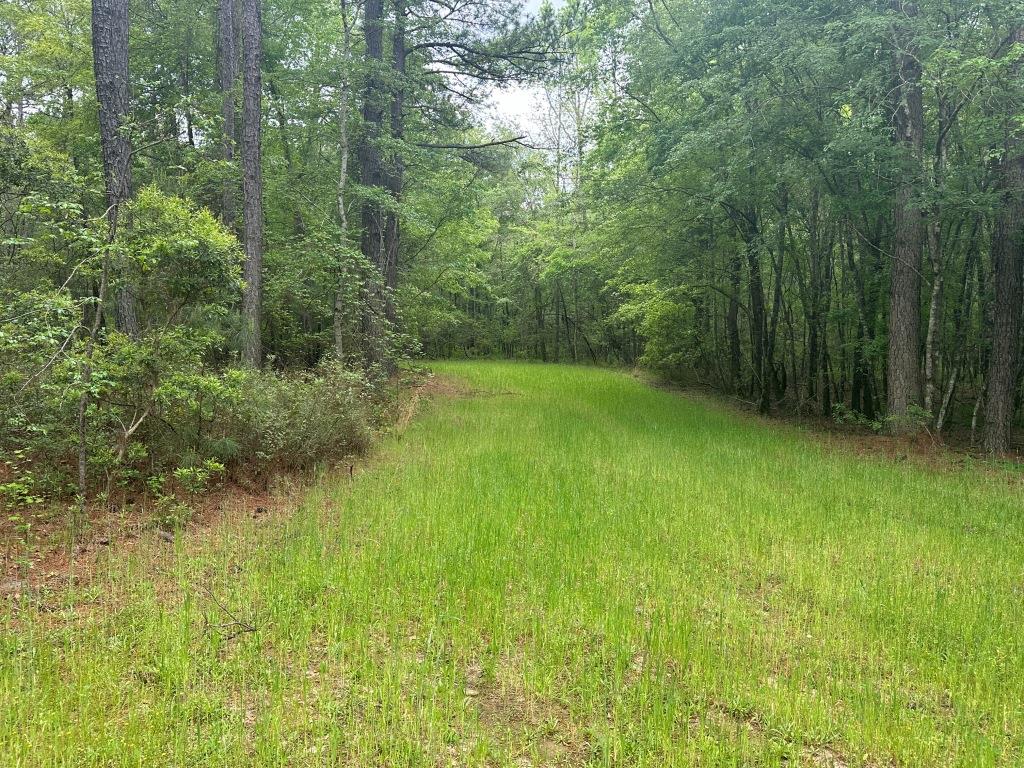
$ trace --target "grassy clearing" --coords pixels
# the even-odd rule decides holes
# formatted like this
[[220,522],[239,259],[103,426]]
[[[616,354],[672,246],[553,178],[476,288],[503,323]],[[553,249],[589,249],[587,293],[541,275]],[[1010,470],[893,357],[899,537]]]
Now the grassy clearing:
[[467,389],[463,396],[436,398],[352,485],[347,478],[320,486],[293,517],[206,531],[173,551],[160,541],[111,560],[109,576],[85,590],[70,590],[60,606],[6,609],[0,631],[0,753],[3,766],[67,765],[700,766],[1012,766],[1024,763],[1024,515],[1019,482],[990,473],[942,473],[825,450],[796,430],[768,427],[685,397],[652,390],[620,373],[552,366],[473,363],[436,366]]

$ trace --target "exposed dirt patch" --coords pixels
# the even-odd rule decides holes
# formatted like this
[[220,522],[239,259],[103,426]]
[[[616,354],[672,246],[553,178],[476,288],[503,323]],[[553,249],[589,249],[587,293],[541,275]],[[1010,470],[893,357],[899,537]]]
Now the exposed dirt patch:
[[541,697],[524,689],[515,673],[515,664],[505,660],[498,665],[494,680],[484,679],[480,665],[468,664],[465,673],[466,680],[465,695],[478,714],[480,726],[497,743],[523,768],[567,768],[584,765],[590,752],[585,738],[566,707],[559,702]]
[[474,389],[466,382],[457,378],[435,373],[414,389],[416,394],[426,398],[457,398],[468,397],[483,398],[518,396],[522,393],[511,390]]
[[456,378],[434,373],[415,389],[423,397],[431,398],[436,397],[466,397],[473,394],[473,390],[463,381]]
[[88,522],[81,526],[77,536],[71,535],[68,519],[55,516],[39,521],[26,536],[9,530],[0,531],[3,548],[0,558],[0,599],[19,599],[27,595],[42,596],[59,592],[64,587],[90,585],[104,569],[111,556],[125,557],[143,546],[158,544],[171,551],[177,537],[194,538],[204,536],[215,523],[232,524],[246,519],[267,520],[288,513],[295,508],[311,479],[306,476],[279,477],[271,488],[255,491],[234,483],[226,484],[192,501],[194,513],[186,529],[176,532],[161,530],[154,522],[152,504],[144,499],[115,512],[99,507],[90,509]]

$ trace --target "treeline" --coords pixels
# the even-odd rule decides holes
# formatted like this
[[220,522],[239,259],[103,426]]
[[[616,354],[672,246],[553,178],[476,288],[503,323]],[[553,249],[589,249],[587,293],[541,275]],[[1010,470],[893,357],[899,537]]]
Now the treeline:
[[[166,495],[233,467],[315,462],[363,443],[398,362],[406,356],[485,355],[643,365],[746,398],[760,408],[839,417],[894,431],[962,431],[991,453],[1006,451],[1021,409],[1024,275],[1023,2],[831,2],[574,0],[527,20],[513,0],[212,0],[195,4],[166,0],[14,0],[0,6],[0,495],[17,508],[56,496],[122,501],[144,486]],[[540,86],[531,134],[480,128],[481,106],[495,87],[523,82]]]
[[482,194],[506,173],[512,134],[489,135],[477,127],[473,110],[493,84],[532,78],[549,57],[551,22],[528,20],[516,2],[472,0],[215,0],[188,4],[170,0],[15,0],[0,7],[0,348],[0,505],[21,509],[54,497],[78,496],[81,515],[89,498],[118,504],[145,487],[163,497],[236,466],[253,473],[277,465],[304,465],[362,446],[399,360],[419,350],[414,327],[402,320],[401,276],[417,263],[457,250]]
[[428,345],[443,353],[487,353],[642,363],[747,398],[762,410],[785,409],[863,421],[892,431],[964,429],[990,452],[1006,451],[1021,399],[1022,287],[1024,280],[1024,6],[1019,2],[818,2],[814,0],[629,3],[597,0],[567,5],[560,17],[569,32],[544,94],[547,176],[519,175],[543,204],[513,212],[497,234],[486,285],[452,298],[471,321],[459,332],[428,336]]

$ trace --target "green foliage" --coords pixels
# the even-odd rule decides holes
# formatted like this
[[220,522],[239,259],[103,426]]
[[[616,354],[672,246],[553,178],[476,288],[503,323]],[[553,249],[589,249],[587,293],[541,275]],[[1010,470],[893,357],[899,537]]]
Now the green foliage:
[[668,375],[678,381],[692,379],[694,361],[696,357],[696,334],[693,328],[693,306],[682,302],[656,284],[626,285],[622,292],[629,299],[624,300],[609,320],[614,323],[622,323],[635,328],[644,341],[644,352],[639,361],[646,366]]
[[[153,476],[170,478],[151,483],[159,501],[158,519],[166,526],[185,523],[188,500],[204,491],[213,477],[246,464],[249,470],[272,465],[304,466],[366,443],[371,408],[362,377],[326,363],[315,373],[289,378],[225,368],[234,323],[231,312],[239,295],[241,253],[237,240],[207,210],[147,185],[121,213],[118,237],[109,250],[90,224],[75,223],[82,211],[63,199],[76,193],[77,180],[64,157],[8,131],[0,133],[16,161],[0,165],[11,236],[2,243],[12,257],[0,286],[5,301],[0,320],[0,342],[8,351],[0,362],[0,454],[8,456],[0,502],[12,511],[75,493],[77,456],[84,447],[90,489],[112,503]],[[112,279],[103,313],[112,318],[113,276],[108,253],[128,268],[142,324],[142,336],[130,339],[105,322],[91,351],[87,330],[97,306],[94,298],[73,291],[77,279],[95,288],[104,269]],[[47,277],[55,262],[71,264],[72,278],[60,283]],[[83,445],[78,430],[78,407],[85,396],[87,428]],[[311,429],[310,440],[299,430]]]
[[877,419],[869,419],[861,413],[853,410],[842,403],[834,403],[832,407],[832,419],[839,424],[850,426],[855,426],[868,429],[876,433],[880,433],[885,426],[885,421]]
[[216,327],[241,289],[241,250],[235,237],[220,224],[207,209],[198,207],[183,199],[163,194],[153,185],[142,189],[124,213],[128,225],[120,228],[117,248],[128,256],[137,278],[133,283],[151,335],[159,335],[163,328],[190,325],[200,328]]
[[370,386],[362,374],[348,370],[337,362],[326,360],[313,371],[282,374],[273,372],[231,371],[230,408],[223,410],[210,426],[210,445],[222,448],[230,440],[233,464],[256,472],[272,468],[307,468],[321,462],[366,448],[371,436],[370,427],[379,421],[383,393]]

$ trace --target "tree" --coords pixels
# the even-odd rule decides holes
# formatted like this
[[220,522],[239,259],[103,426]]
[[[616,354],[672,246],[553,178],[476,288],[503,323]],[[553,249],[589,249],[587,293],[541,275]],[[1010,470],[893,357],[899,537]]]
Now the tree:
[[[887,403],[891,430],[900,431],[908,429],[911,423],[908,418],[911,407],[920,403],[920,306],[923,224],[920,204],[915,198],[915,181],[921,169],[924,132],[920,53],[903,19],[899,19],[894,26],[895,68],[893,127],[895,141],[907,149],[908,161],[900,171],[902,178],[897,184],[894,212],[894,241],[891,265],[887,389]],[[911,20],[919,14],[916,4],[894,0],[892,4],[895,14]]]
[[[123,204],[130,199],[132,179],[131,166],[132,158],[130,110],[128,46],[129,38],[129,0],[94,0],[92,7],[93,58],[99,114],[100,138],[103,160],[107,208],[106,215],[109,231],[108,237],[112,241],[116,235],[119,215]],[[121,259],[118,271],[120,279],[115,295],[116,308],[115,315],[117,327],[133,338],[139,337],[140,331],[131,279],[127,265]]]
[[[383,135],[386,93],[383,74],[384,0],[366,0],[363,22],[367,75],[363,98],[363,135],[359,152],[361,185],[371,191],[384,189],[387,181],[380,146]],[[362,224],[361,249],[368,268],[363,324],[365,359],[368,365],[388,365],[388,359],[385,349],[385,274],[387,267],[387,252],[384,244],[386,215],[381,199],[367,196],[362,205]]]
[[[1008,446],[1009,431],[1015,409],[1015,394],[1019,386],[1022,320],[1021,313],[1024,306],[1024,153],[1019,135],[1020,127],[1013,119],[1004,121],[1004,145],[996,173],[1001,205],[996,217],[991,246],[994,293],[992,312],[992,342],[989,361],[985,402],[984,447],[990,453],[1004,453]],[[1024,44],[1024,28],[1017,28],[1010,37],[1015,43]],[[1010,76],[1020,76],[1020,66],[1016,64],[1010,68]],[[1024,51],[1014,47],[1011,52],[1024,58]]]
[[[238,49],[236,38],[236,0],[218,0],[217,11],[217,65],[218,87],[221,93],[222,155],[224,162],[230,166],[233,162],[236,140],[236,92]],[[235,219],[235,182],[230,178],[226,178],[223,183],[221,206],[221,219],[226,226],[233,228]]]
[[260,0],[242,0],[241,20],[243,59],[242,172],[245,259],[243,269],[244,285],[241,326],[241,358],[246,365],[257,368],[262,364],[261,322],[262,306],[263,228],[262,133],[262,32]]

